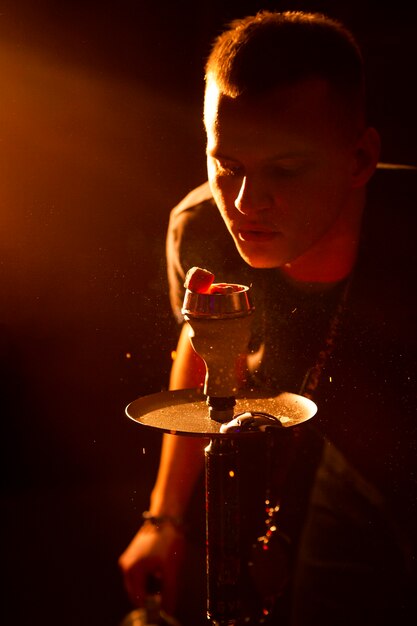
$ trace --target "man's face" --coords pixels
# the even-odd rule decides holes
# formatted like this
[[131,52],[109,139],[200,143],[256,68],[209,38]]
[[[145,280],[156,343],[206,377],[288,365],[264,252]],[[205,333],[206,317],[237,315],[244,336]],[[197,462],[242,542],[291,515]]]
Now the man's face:
[[278,267],[300,258],[313,247],[319,246],[323,237],[327,237],[350,206],[354,149],[346,134],[338,127],[334,101],[330,97],[326,83],[318,79],[311,79],[252,100],[243,97],[231,98],[220,93],[214,81],[209,82],[206,93],[205,110],[205,121],[207,136],[207,158],[209,182],[216,203],[241,255],[251,266],[261,268]]

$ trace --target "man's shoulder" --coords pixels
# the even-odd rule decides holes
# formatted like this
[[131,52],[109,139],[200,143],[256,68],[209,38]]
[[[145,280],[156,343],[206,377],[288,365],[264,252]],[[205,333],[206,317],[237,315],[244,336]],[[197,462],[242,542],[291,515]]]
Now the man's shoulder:
[[[368,185],[368,207],[370,211],[375,213],[375,222],[382,221],[381,227],[385,227],[385,222],[395,226],[408,228],[409,220],[414,220],[417,195],[417,167],[404,165],[386,164],[380,163],[374,175]],[[375,227],[379,225],[376,222]]]
[[393,167],[378,169],[369,187],[367,207],[365,212],[362,236],[357,267],[355,271],[352,294],[356,307],[358,318],[369,336],[374,332],[383,332],[386,338],[389,330],[391,343],[401,341],[406,345],[410,345],[410,325],[414,317],[416,302],[414,292],[416,279],[417,258],[415,242],[415,208],[417,204],[417,171],[410,169],[402,169]]
[[204,206],[209,205],[214,206],[214,200],[208,183],[207,181],[192,190],[172,209],[171,214],[175,216],[178,216],[188,211]]
[[204,245],[209,242],[222,242],[227,235],[227,230],[223,220],[212,196],[208,183],[206,182],[191,191],[171,210],[169,222],[168,237],[172,238],[176,241],[181,242],[181,246],[190,246],[195,247],[199,245]]
[[395,268],[396,262],[415,254],[415,208],[417,204],[417,170],[407,169],[392,165],[391,168],[378,169],[370,183],[368,189],[367,211],[365,212],[364,229],[365,234],[369,241],[370,251],[378,251],[384,258],[388,266]]

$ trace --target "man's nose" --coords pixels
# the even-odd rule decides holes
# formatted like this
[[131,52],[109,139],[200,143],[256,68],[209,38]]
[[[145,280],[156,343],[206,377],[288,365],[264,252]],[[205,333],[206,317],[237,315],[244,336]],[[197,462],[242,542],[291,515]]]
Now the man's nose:
[[236,209],[241,213],[246,215],[264,210],[270,208],[271,205],[266,188],[259,179],[251,178],[244,176],[238,195],[234,202]]

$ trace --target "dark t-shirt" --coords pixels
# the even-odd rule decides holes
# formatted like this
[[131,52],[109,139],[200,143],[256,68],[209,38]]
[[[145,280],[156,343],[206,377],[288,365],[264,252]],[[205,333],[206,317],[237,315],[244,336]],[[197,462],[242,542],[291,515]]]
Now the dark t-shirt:
[[[320,361],[330,341],[332,345],[321,369],[319,383],[313,395],[319,411],[312,421],[315,430],[331,441],[364,478],[376,486],[393,506],[399,519],[408,526],[417,526],[417,436],[415,385],[415,268],[414,213],[417,206],[415,171],[377,171],[370,184],[357,263],[349,280],[323,292],[304,292],[289,284],[276,269],[255,269],[248,266],[240,257],[211,196],[207,183],[190,193],[171,213],[167,239],[167,257],[171,304],[176,317],[180,323],[185,273],[193,266],[205,267],[215,274],[216,280],[251,285],[255,309],[250,350],[255,353],[263,346],[263,357],[252,382],[272,389],[304,393],[306,376]],[[347,292],[347,301],[340,316],[337,312]]]

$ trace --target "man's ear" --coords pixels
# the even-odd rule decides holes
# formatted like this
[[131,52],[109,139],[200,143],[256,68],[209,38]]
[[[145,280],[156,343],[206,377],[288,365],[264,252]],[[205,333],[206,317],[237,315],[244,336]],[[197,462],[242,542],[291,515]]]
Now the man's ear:
[[352,181],[353,187],[358,188],[363,187],[369,181],[375,170],[379,159],[381,143],[379,133],[372,127],[367,127],[357,142],[354,151],[354,166],[352,174]]

